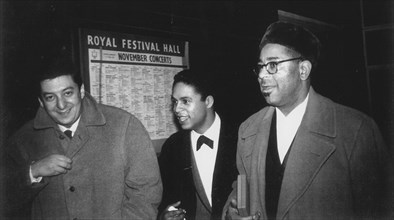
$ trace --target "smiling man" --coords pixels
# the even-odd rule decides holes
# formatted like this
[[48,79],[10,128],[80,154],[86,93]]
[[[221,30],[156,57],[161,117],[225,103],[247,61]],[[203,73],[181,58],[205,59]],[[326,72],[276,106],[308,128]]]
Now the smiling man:
[[220,219],[223,206],[231,190],[231,184],[236,179],[237,173],[235,164],[236,136],[236,130],[226,125],[214,110],[213,82],[202,73],[189,70],[184,70],[175,75],[172,91],[173,114],[182,129],[168,138],[164,144],[159,158],[159,162],[163,183],[163,199],[159,208],[160,215],[158,219],[181,219],[185,217],[189,220],[196,219]]
[[[284,22],[275,22],[268,27],[260,43],[260,53],[257,66],[254,70],[267,106],[247,119],[240,127],[238,136],[237,165],[239,173],[246,175],[249,187],[250,216],[243,216],[244,219],[296,219],[386,219],[393,206],[390,201],[392,184],[387,183],[393,176],[389,161],[388,150],[374,121],[363,113],[336,103],[329,99],[320,95],[312,88],[310,79],[312,74],[316,74],[316,69],[320,52],[320,42],[314,34],[300,26]],[[237,196],[236,189],[234,189],[224,209],[224,216],[230,219],[240,219],[239,212],[236,207]]]
[[38,99],[40,106],[34,119],[25,124],[11,139],[7,147],[7,192],[9,217],[14,217],[21,214],[15,211],[32,203],[31,219],[155,219],[162,192],[161,180],[156,156],[147,132],[139,120],[132,115],[118,108],[98,104],[89,93],[85,91],[79,72],[68,58],[62,58],[54,61],[41,70],[37,84]]

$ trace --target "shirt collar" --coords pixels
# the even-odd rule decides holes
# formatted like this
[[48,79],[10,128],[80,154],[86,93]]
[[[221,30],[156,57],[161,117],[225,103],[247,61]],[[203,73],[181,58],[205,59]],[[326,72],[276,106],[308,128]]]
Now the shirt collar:
[[194,136],[196,141],[200,135],[203,135],[214,141],[214,144],[218,139],[220,131],[221,120],[218,114],[215,111],[215,117],[214,121],[210,127],[202,134],[200,134],[193,130],[192,130],[191,134],[193,138]]
[[70,128],[68,128],[62,125],[58,124],[59,129],[63,132],[67,130],[71,130],[72,132],[72,134],[73,136],[78,126],[81,116],[79,116],[77,120],[74,122]]
[[277,119],[279,120],[284,119],[289,119],[293,118],[298,117],[302,118],[306,110],[307,105],[309,97],[309,93],[308,93],[305,99],[297,106],[286,116],[285,116],[279,108],[275,107],[277,115]]

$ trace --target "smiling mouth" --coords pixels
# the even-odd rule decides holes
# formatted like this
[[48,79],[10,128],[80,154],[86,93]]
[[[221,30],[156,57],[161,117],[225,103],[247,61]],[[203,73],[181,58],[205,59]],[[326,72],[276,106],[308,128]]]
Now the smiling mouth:
[[268,93],[272,92],[272,91],[274,87],[272,86],[261,86],[261,89],[263,93]]
[[72,109],[68,109],[68,110],[61,112],[62,111],[58,111],[58,114],[64,116],[69,114],[71,110]]
[[188,117],[186,116],[177,116],[177,118],[180,123],[186,121]]

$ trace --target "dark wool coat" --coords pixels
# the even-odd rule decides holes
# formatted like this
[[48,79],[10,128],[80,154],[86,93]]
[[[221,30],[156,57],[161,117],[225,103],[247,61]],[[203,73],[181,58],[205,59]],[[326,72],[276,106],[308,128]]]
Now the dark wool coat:
[[199,177],[198,171],[195,165],[191,148],[191,131],[182,130],[170,136],[163,146],[159,159],[159,163],[163,182],[163,199],[158,212],[163,211],[167,206],[181,200],[180,207],[186,210],[186,219],[191,220],[195,219],[197,203],[202,204],[202,208],[204,212],[209,213],[209,218],[214,219],[220,219],[221,215],[222,209],[232,189],[231,187],[232,183],[237,177],[237,173],[235,157],[236,151],[236,128],[233,133],[230,127],[226,127],[224,122],[222,121],[221,129],[219,137],[218,149],[214,172],[212,188],[212,208],[210,205]]

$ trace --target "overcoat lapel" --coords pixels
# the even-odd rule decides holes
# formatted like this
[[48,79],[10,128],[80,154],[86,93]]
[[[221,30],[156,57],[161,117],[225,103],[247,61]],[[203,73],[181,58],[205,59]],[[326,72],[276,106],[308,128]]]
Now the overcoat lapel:
[[39,107],[34,120],[33,125],[34,129],[42,131],[38,133],[34,141],[38,141],[37,146],[40,146],[40,148],[35,150],[38,152],[31,152],[32,154],[38,157],[32,159],[37,160],[49,155],[54,154],[65,154],[64,149],[63,149],[59,140],[59,136],[60,130],[54,121],[49,117],[43,107]]
[[79,124],[77,131],[72,139],[68,149],[67,150],[66,154],[68,157],[73,158],[81,149],[87,142],[90,138],[90,135],[86,126],[83,125],[83,122]]
[[[212,212],[212,208],[210,204],[204,189],[200,176],[197,166],[196,161],[194,155],[191,150],[191,156],[192,160],[194,184],[199,198],[203,205],[211,212]],[[190,141],[189,142],[190,144]]]
[[307,108],[301,124],[298,130],[289,154],[284,174],[278,206],[277,218],[282,219],[286,213],[291,207],[302,195],[308,188],[316,175],[317,175],[324,163],[335,150],[335,146],[330,141],[330,137],[335,137],[335,113],[334,108],[321,102],[317,94],[316,94],[311,87]]
[[192,156],[191,147],[191,135],[190,131],[182,131],[186,133],[183,135],[182,136],[183,139],[182,140],[183,144],[180,145],[179,148],[178,148],[181,153],[180,156],[181,156],[182,164],[184,170],[192,169],[191,156]]
[[234,137],[225,136],[228,135],[235,135],[228,131],[226,127],[224,122],[222,122],[221,125],[219,137],[218,148],[215,165],[213,173],[212,188],[212,208],[214,209],[218,206],[217,201],[221,201],[219,200],[224,196],[220,194],[220,188],[227,184],[228,178],[232,174],[225,170],[229,168],[229,163],[231,163],[231,159],[235,152],[230,145],[236,144],[236,138],[234,142],[233,139]]
[[90,94],[86,93],[85,92],[85,96],[82,101],[82,110],[81,119],[75,134],[71,141],[71,142],[67,151],[67,156],[73,158],[82,148],[87,142],[90,138],[90,135],[88,127],[92,126],[97,127],[102,126],[106,124],[106,120],[104,116],[98,108],[93,98]]
[[[257,130],[257,135],[255,143],[253,149],[257,149],[259,151],[252,154],[258,156],[257,161],[258,161],[257,168],[257,175],[252,175],[252,177],[258,178],[258,185],[263,189],[259,191],[260,195],[259,197],[260,201],[261,204],[265,204],[265,177],[266,157],[267,153],[269,136],[270,132],[270,128],[273,114],[274,114],[275,108],[271,107],[270,107],[264,116],[262,121],[260,125]],[[251,182],[256,182],[252,180],[251,180]],[[253,206],[252,209],[250,210],[254,210]]]

